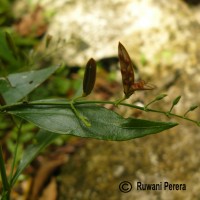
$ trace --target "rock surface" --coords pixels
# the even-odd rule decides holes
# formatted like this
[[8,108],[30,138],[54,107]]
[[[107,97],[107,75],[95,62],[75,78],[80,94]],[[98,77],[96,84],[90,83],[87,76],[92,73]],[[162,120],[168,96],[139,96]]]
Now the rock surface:
[[125,1],[121,0],[101,1],[96,1],[88,0],[86,1],[78,0],[67,1],[60,10],[56,10],[56,14],[51,23],[48,33],[56,37],[60,37],[66,40],[65,48],[61,52],[62,58],[70,65],[84,65],[88,58],[93,57],[98,60],[107,57],[116,56],[118,41],[120,41],[126,46],[132,57],[141,66],[141,57],[147,61],[149,67],[143,67],[148,71],[156,72],[152,68],[157,68],[157,65],[175,65],[178,69],[189,65],[188,61],[197,59],[195,54],[193,54],[198,47],[197,42],[199,43],[199,33],[200,26],[192,12],[184,3],[179,0],[172,1],[134,0]]
[[[200,50],[200,26],[198,12],[195,8],[192,11],[186,4],[179,0],[172,1],[134,0],[127,0],[96,1],[88,0],[87,1],[77,0],[73,1],[63,1],[62,9],[56,9],[56,14],[49,27],[48,33],[57,38],[59,37],[66,40],[66,44],[55,57],[58,63],[62,58],[66,64],[74,66],[75,65],[84,66],[87,60],[92,57],[98,60],[117,56],[117,51],[118,41],[122,42],[128,51],[131,57],[137,65],[143,77],[146,76],[148,80],[155,83],[160,88],[166,88],[177,81],[184,82],[185,86],[180,88],[180,94],[186,94],[190,101],[194,101],[194,97],[190,93],[198,89],[200,80],[198,76],[200,68],[200,58],[199,54]],[[190,77],[193,77],[193,83],[190,83]],[[169,94],[174,93],[174,91],[169,91]],[[199,92],[196,97],[199,100]]]
[[[147,103],[160,93],[165,93],[169,94],[163,101],[152,105],[152,108],[167,110],[171,107],[171,102],[179,95],[183,96],[180,102],[174,109],[174,113],[183,114],[193,104],[200,105],[200,94],[199,90],[200,82],[199,76],[200,68],[200,22],[196,8],[190,8],[181,0],[160,1],[146,0],[131,0],[91,1],[73,0],[75,1],[65,1],[57,12],[49,28],[48,32],[56,38],[60,37],[66,39],[66,44],[55,60],[64,59],[68,65],[84,65],[89,57],[99,59],[117,56],[117,50],[118,40],[123,43],[138,66],[141,76],[146,78],[157,86],[157,90],[146,92],[137,93],[128,101],[133,102],[137,100]],[[163,133],[125,142],[109,142],[93,140],[88,140],[86,146],[72,156],[70,161],[63,169],[60,182],[60,199],[100,199],[118,200],[135,199],[168,199],[199,199],[200,193],[200,173],[199,168],[200,162],[198,157],[200,137],[200,128],[189,122],[173,118],[169,120],[181,122],[179,126]],[[144,183],[158,183],[166,181],[173,184],[178,183],[186,184],[187,191],[136,191],[135,185],[138,180]],[[168,121],[168,117],[150,113],[142,113],[132,110],[119,107],[116,111],[126,116],[139,116],[147,119]],[[128,193],[121,193],[118,188],[120,181],[130,181],[134,189]],[[189,114],[191,118],[200,121],[200,113],[199,109]]]

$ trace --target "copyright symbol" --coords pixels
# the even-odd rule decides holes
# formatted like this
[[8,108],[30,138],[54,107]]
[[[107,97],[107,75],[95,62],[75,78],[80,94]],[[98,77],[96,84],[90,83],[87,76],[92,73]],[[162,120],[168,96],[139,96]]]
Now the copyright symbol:
[[127,181],[124,181],[120,183],[119,186],[119,190],[124,193],[127,193],[131,191],[132,189],[132,184],[131,183]]

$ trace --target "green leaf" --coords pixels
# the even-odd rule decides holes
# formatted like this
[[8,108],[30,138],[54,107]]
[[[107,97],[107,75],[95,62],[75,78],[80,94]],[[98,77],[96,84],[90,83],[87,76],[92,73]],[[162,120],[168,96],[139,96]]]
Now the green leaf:
[[9,87],[9,83],[5,78],[1,77],[0,78],[0,94],[4,93],[5,92],[9,89],[10,85]]
[[12,176],[11,185],[13,186],[22,172],[30,163],[41,151],[57,138],[60,135],[50,132],[49,132],[45,130],[40,129],[40,130],[36,136],[36,142],[35,144],[31,144],[25,151],[20,163],[13,177]]
[[177,123],[169,122],[147,121],[149,120],[129,118],[125,119],[116,113],[103,107],[95,105],[83,105],[75,105],[77,110],[84,116],[88,119],[91,124],[91,127],[85,127],[81,120],[77,118],[69,105],[54,105],[50,106],[44,105],[36,105],[32,106],[28,105],[25,107],[17,108],[7,111],[11,114],[13,114],[33,123],[37,126],[49,131],[61,134],[68,134],[76,136],[92,138],[100,139],[105,140],[112,140],[116,141],[127,140],[145,136],[150,134],[154,134],[173,127],[177,125]]
[[17,48],[11,35],[7,32],[5,32],[5,36],[7,44],[9,47],[12,53],[16,60],[17,60],[18,56]]
[[0,77],[0,92],[4,98],[7,104],[15,103],[23,98],[31,92],[36,88],[43,82],[58,69],[58,66],[54,66],[56,67],[51,67],[35,71],[23,72],[22,73],[10,74],[7,78],[8,80],[6,84],[4,79],[4,82],[2,77],[1,79]]
[[15,58],[6,41],[5,32],[4,32],[0,30],[0,45],[1,43],[0,48],[0,58],[5,61],[9,63],[9,67],[12,66],[15,68],[19,67],[21,62]]

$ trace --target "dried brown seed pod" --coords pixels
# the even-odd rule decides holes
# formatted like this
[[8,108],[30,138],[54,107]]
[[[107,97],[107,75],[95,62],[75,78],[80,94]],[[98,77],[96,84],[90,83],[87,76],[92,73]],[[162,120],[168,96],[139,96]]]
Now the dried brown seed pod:
[[90,94],[94,86],[96,78],[96,61],[92,58],[87,62],[85,71],[84,75],[83,86],[83,95],[81,96],[86,96]]

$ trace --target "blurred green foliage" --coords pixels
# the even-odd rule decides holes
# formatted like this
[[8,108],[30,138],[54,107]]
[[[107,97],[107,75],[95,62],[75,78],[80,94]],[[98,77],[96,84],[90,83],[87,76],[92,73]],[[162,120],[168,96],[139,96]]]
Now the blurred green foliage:
[[[3,87],[4,81],[9,74],[38,69],[46,68],[55,64],[56,65],[61,63],[55,63],[51,60],[51,56],[55,51],[55,50],[49,53],[49,44],[45,46],[45,36],[39,37],[33,37],[32,35],[23,37],[14,30],[13,26],[16,21],[13,11],[12,12],[15,0],[0,0],[0,88]],[[81,80],[79,76],[82,77],[81,70],[74,79],[71,75],[71,69],[63,64],[63,68],[62,66],[55,76],[52,76],[47,80],[39,87],[26,97],[27,100],[35,100],[47,98],[50,96],[53,97],[59,97],[68,98],[75,95],[74,94],[81,89]],[[17,130],[16,124],[18,124],[18,120],[8,115],[7,117],[0,115],[0,140],[1,144],[5,147],[4,150],[8,156],[6,159],[9,166],[11,163],[12,157],[14,154],[16,144],[18,128]],[[21,130],[20,139],[17,156],[17,163],[21,158],[21,156],[25,148],[32,143],[33,143],[33,139],[38,130],[34,125],[26,122],[24,122]],[[66,142],[66,140],[69,136],[64,135],[57,138],[53,143],[55,145],[61,145]],[[13,42],[16,53],[13,50],[12,44],[9,44],[8,37],[10,37]],[[0,93],[0,104],[3,104],[1,95]],[[55,42],[55,49],[58,43]],[[41,46],[43,47],[41,50]]]
[[6,26],[11,23],[12,23],[13,19],[12,4],[15,0],[1,0],[0,3],[0,26]]

